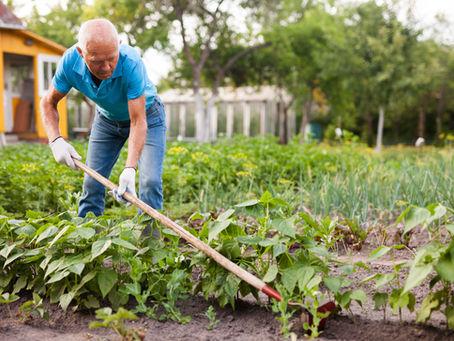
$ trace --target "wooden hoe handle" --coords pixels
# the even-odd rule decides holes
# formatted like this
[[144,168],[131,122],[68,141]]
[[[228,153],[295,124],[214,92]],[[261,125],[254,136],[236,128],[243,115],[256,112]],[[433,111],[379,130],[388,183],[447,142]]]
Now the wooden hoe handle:
[[[123,197],[140,209],[169,228],[181,237],[211,258],[219,264],[252,286],[269,296],[279,301],[281,300],[281,295],[275,290],[267,285],[261,280],[237,265],[206,244],[170,219],[157,211],[139,199],[127,192],[125,192]],[[118,190],[118,186],[101,175],[77,159],[73,159],[76,166],[86,173],[111,190]]]

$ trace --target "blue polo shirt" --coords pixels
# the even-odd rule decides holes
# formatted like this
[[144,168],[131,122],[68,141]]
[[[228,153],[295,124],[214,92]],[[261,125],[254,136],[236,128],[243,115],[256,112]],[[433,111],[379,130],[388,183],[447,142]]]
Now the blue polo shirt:
[[130,119],[128,107],[128,100],[139,98],[144,92],[146,97],[146,109],[150,106],[158,92],[148,77],[145,66],[139,54],[129,45],[121,44],[119,48],[119,59],[115,69],[112,75],[109,79],[102,81],[99,87],[93,81],[89,70],[85,62],[78,52],[75,45],[68,49],[64,54],[62,59],[59,63],[53,79],[53,84],[56,89],[63,93],[68,93],[73,87],[95,102],[101,114],[112,120],[122,121]]

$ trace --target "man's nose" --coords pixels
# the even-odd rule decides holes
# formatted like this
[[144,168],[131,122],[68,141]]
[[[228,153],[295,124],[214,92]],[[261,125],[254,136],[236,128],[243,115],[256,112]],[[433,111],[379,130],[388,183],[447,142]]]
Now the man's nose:
[[108,62],[104,62],[102,65],[102,70],[107,71],[110,69],[110,64]]

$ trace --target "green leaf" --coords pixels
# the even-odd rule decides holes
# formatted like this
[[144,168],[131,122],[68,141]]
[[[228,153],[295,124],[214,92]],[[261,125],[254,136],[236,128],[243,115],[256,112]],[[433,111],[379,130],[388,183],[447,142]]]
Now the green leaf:
[[95,229],[91,228],[86,228],[78,227],[80,228],[76,228],[75,232],[80,238],[85,239],[89,239],[93,237],[96,233]]
[[452,236],[453,234],[454,236],[454,224],[446,224],[445,226],[446,230],[450,232]]
[[440,259],[437,265],[434,267],[438,274],[445,280],[450,282],[454,282],[454,263],[450,253],[446,252]]
[[80,276],[82,272],[85,267],[85,265],[84,263],[80,263],[69,267],[68,268],[67,270]]
[[54,235],[58,232],[58,228],[55,226],[50,226],[41,233],[36,241],[36,243],[38,243],[43,240],[47,238],[51,237]]
[[95,259],[97,257],[102,254],[111,246],[112,242],[112,240],[111,239],[103,238],[93,243],[92,248],[92,253],[91,260]]
[[107,295],[114,286],[117,281],[118,275],[116,271],[112,270],[109,270],[101,272],[97,274],[98,285],[104,299],[106,295]]
[[269,191],[265,191],[265,192],[260,199],[260,201],[262,204],[266,204],[267,203],[271,200],[272,196],[270,192]]
[[442,217],[447,213],[447,211],[446,207],[440,204],[434,204],[427,207],[426,207],[431,213],[430,219],[429,217],[426,222],[428,224],[429,224],[434,221],[441,218]]
[[323,279],[323,281],[327,288],[333,292],[334,293],[338,293],[342,285],[342,280],[340,277],[334,276],[325,276]]
[[413,288],[421,284],[427,277],[431,272],[433,268],[432,264],[425,264],[427,265],[422,265],[412,266],[409,273],[404,286],[403,293],[404,294]]
[[274,245],[278,243],[279,243],[280,240],[279,235],[276,234],[273,238],[266,238],[263,240],[259,242],[259,245],[263,247],[266,247]]
[[360,285],[362,285],[367,282],[374,279],[379,277],[381,275],[378,273],[374,274],[368,276],[362,280],[359,284]]
[[22,276],[18,278],[15,284],[13,289],[12,294],[15,294],[19,292],[24,288],[27,284],[28,279],[27,276],[22,275]]
[[208,240],[210,241],[217,237],[217,235],[228,227],[232,221],[231,219],[227,219],[229,220],[221,221],[215,221],[213,225],[210,229],[209,231]]
[[60,297],[59,301],[60,305],[65,312],[66,312],[67,308],[72,300],[73,300],[75,293],[71,292],[70,293],[64,294]]
[[36,233],[36,229],[31,225],[30,224],[23,226],[14,230],[14,233],[18,234],[16,235],[24,234],[30,237],[34,234]]
[[395,278],[395,274],[391,273],[387,273],[389,274],[380,274],[377,279],[376,283],[376,287],[377,289],[384,285],[388,283]]
[[386,246],[380,246],[371,253],[369,257],[370,257],[371,260],[373,260],[377,259],[381,257],[387,253],[391,250],[391,248]]
[[19,252],[8,258],[5,262],[3,268],[7,267],[6,266],[14,261],[25,254],[24,253],[23,251],[21,252]]
[[272,220],[272,225],[275,229],[279,231],[284,235],[288,236],[292,238],[295,238],[295,233],[296,227],[295,229],[294,223],[295,217],[290,217],[292,218],[284,219],[280,218]]
[[404,226],[405,226],[404,233],[404,234],[408,232],[418,225],[423,224],[426,220],[430,218],[431,214],[432,213],[428,210],[424,208],[416,207],[411,207],[406,216]]
[[259,203],[260,202],[256,199],[253,199],[246,201],[242,203],[235,205],[235,207],[246,207],[253,206]]
[[276,264],[272,264],[268,269],[268,270],[263,279],[264,282],[267,283],[274,281],[278,273],[278,268]]
[[58,272],[49,279],[46,283],[47,284],[48,284],[60,281],[62,279],[68,276],[71,273],[68,271],[61,271],[59,272]]
[[118,238],[114,238],[112,241],[112,243],[123,247],[127,249],[134,250],[138,250],[136,246],[135,246],[131,243],[125,240]]
[[355,290],[354,289],[351,293],[350,298],[355,300],[361,307],[362,305],[362,303],[367,301],[368,300],[366,295],[364,291],[359,289]]
[[437,310],[439,310],[441,303],[441,302],[438,296],[434,293],[430,293],[423,299],[420,310],[417,313],[417,317],[416,322],[419,323],[423,323],[427,322],[431,315],[432,311]]
[[234,209],[228,209],[228,210],[224,212],[218,216],[217,221],[223,221],[229,218],[235,211]]
[[261,240],[262,242],[262,237],[255,235],[252,235],[248,236],[239,236],[235,238],[239,243],[247,245],[257,245]]
[[20,297],[16,295],[8,293],[2,293],[4,294],[0,295],[0,303],[8,304],[13,302],[19,299]]
[[450,329],[454,329],[454,307],[450,306],[447,306],[445,312],[446,319],[449,327]]
[[376,292],[373,297],[373,299],[375,303],[374,309],[377,310],[378,310],[384,305],[385,305],[388,299],[388,295],[389,294],[385,293]]
[[281,278],[283,284],[285,289],[289,292],[292,293],[296,285],[297,281],[297,271],[295,268],[291,268],[283,271],[283,274]]
[[98,299],[92,295],[89,295],[87,298],[82,300],[84,306],[88,309],[90,309],[99,308],[100,306]]
[[290,206],[287,202],[280,198],[272,198],[269,202],[274,205],[279,206]]
[[65,232],[69,229],[70,225],[68,225],[64,227],[54,238],[50,244],[49,247],[53,247],[52,246]]
[[12,250],[14,250],[18,244],[17,243],[13,243],[13,244],[6,246],[0,251],[0,256],[4,257],[6,259]]
[[283,244],[277,244],[273,246],[273,257],[276,258],[280,255],[285,253],[287,251],[287,247]]

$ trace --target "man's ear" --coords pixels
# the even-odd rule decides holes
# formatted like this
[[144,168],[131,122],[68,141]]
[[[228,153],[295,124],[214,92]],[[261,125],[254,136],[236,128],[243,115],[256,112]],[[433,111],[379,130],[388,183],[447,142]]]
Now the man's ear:
[[76,48],[79,54],[83,57],[83,54],[81,48],[78,46],[76,46]]

